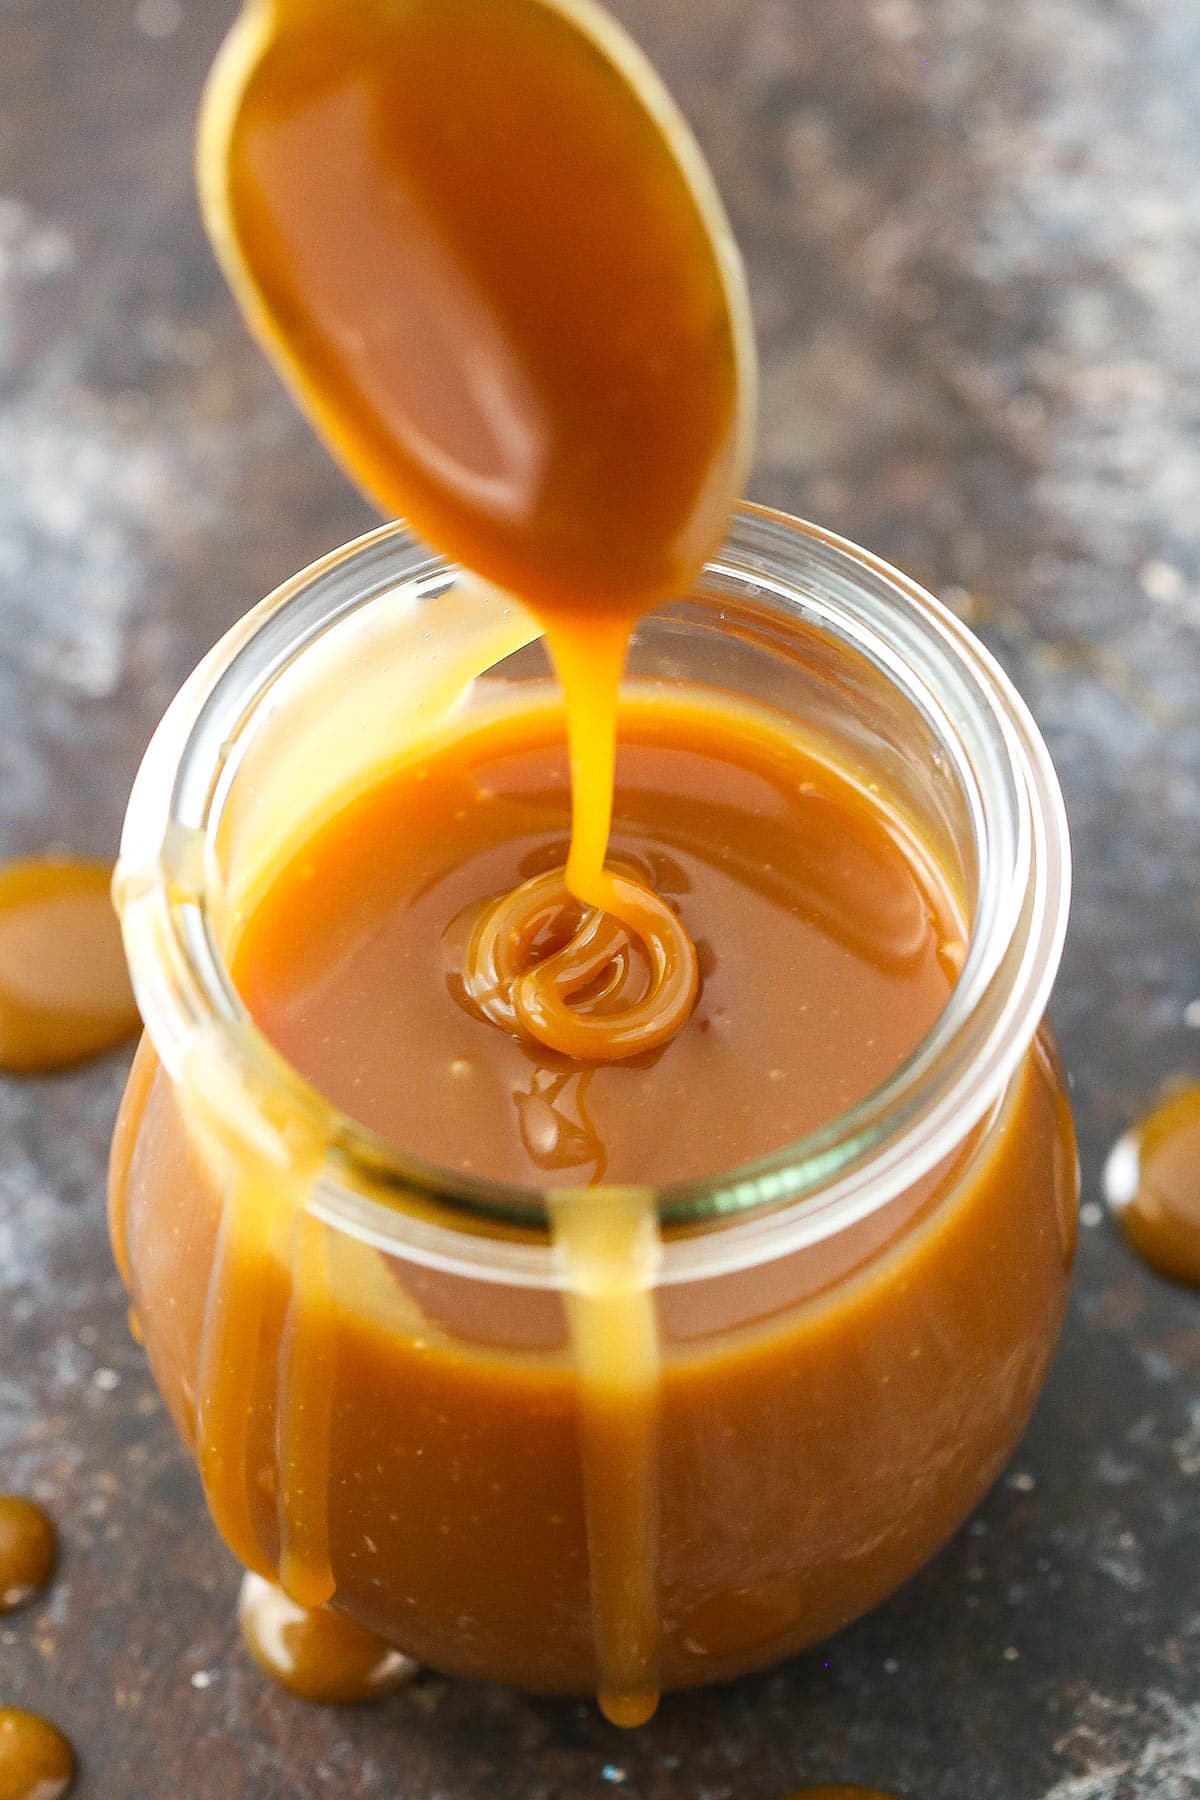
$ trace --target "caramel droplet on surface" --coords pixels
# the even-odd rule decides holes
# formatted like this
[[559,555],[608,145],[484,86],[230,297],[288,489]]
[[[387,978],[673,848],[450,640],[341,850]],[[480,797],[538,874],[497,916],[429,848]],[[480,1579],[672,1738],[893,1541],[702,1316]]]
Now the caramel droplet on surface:
[[785,1797],[785,1800],[895,1800],[895,1797],[878,1790],[843,1784],[825,1784],[799,1790]]
[[263,1671],[295,1695],[308,1700],[330,1704],[351,1704],[381,1697],[406,1684],[417,1672],[419,1665],[343,1615],[324,1608],[306,1609],[293,1602],[275,1585],[250,1572],[244,1577],[239,1600],[239,1619],[243,1641]]
[[1114,1145],[1104,1169],[1104,1192],[1110,1208],[1130,1246],[1159,1271],[1192,1287],[1200,1287],[1200,1082],[1173,1093]]
[[51,1520],[36,1504],[20,1496],[0,1494],[0,1613],[20,1606],[47,1585],[53,1572],[57,1550],[56,1532]]
[[47,1071],[105,1051],[133,1033],[139,1021],[126,967],[118,922],[110,898],[111,868],[103,862],[48,858],[16,860],[0,867],[0,1069],[16,1072]]
[[72,1785],[76,1771],[76,1761],[70,1744],[57,1727],[41,1716],[16,1708],[0,1707],[0,1800],[59,1800]]

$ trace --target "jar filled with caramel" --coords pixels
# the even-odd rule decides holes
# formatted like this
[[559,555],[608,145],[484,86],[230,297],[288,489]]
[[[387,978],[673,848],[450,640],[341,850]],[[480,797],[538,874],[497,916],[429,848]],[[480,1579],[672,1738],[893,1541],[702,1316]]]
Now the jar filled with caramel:
[[[641,969],[627,941],[602,942],[572,989],[580,1016],[613,1019],[660,975],[688,982],[672,1037],[604,1058],[514,1029],[507,1008],[525,977],[587,935],[555,880],[570,836],[570,783],[561,703],[535,623],[514,600],[478,591],[398,526],[378,531],[298,575],[232,630],[187,682],[150,746],[129,807],[116,888],[145,1032],[119,1122],[112,1169],[113,1239],[159,1387],[197,1464],[216,1526],[241,1563],[307,1609],[330,1608],[420,1664],[539,1691],[592,1692],[623,1723],[647,1717],[659,1691],[723,1679],[798,1651],[882,1600],[937,1550],[1002,1470],[1039,1392],[1063,1315],[1075,1230],[1075,1143],[1060,1069],[1043,1018],[1066,927],[1070,861],[1061,798],[1042,740],[1007,679],[964,627],[916,586],[865,552],[785,516],[745,507],[692,592],[637,625],[622,688],[609,869],[656,896],[665,918],[663,971]],[[533,896],[517,927],[497,912],[514,889]],[[675,925],[695,964],[671,963]]]

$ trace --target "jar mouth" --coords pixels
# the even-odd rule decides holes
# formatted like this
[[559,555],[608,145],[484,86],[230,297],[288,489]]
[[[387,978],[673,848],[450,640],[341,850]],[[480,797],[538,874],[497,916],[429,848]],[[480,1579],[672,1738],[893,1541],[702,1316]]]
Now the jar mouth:
[[[1060,959],[1069,905],[1070,857],[1064,805],[1048,751],[1024,703],[1000,667],[962,622],[921,587],[880,559],[817,526],[746,503],[703,580],[760,596],[787,622],[830,633],[871,663],[920,712],[969,816],[979,866],[964,965],[945,1007],[922,1041],[888,1079],[844,1113],[797,1141],[716,1176],[663,1185],[652,1192],[666,1240],[665,1279],[691,1279],[800,1248],[858,1221],[916,1182],[951,1154],[1003,1093],[1041,1021]],[[213,925],[214,836],[238,731],[275,680],[331,622],[400,586],[448,585],[452,566],[422,546],[402,523],[382,527],[321,559],[276,590],[223,638],[184,684],[152,739],[130,797],[114,888],[134,985],[149,1037],[175,1080],[198,1049],[263,1107],[260,1120],[294,1118],[328,1147],[308,1203],[331,1223],[381,1247],[456,1269],[476,1255],[492,1280],[547,1281],[548,1217],[545,1192],[463,1175],[417,1159],[338,1110],[282,1057],[256,1025],[231,982]]]

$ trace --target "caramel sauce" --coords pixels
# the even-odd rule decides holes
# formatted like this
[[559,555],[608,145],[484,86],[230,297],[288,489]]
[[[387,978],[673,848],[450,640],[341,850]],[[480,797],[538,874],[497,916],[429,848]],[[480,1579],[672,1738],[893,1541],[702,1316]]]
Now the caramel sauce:
[[634,1061],[581,1064],[495,1027],[464,1002],[458,934],[471,928],[471,912],[548,873],[547,936],[552,946],[563,847],[570,833],[570,780],[560,708],[551,701],[504,714],[393,770],[309,838],[263,892],[231,955],[233,977],[252,1015],[285,1057],[340,1108],[393,1143],[433,1163],[524,1186],[588,1188],[599,1163],[605,1182],[628,1188],[710,1176],[788,1144],[836,1117],[886,1079],[918,1043],[947,1003],[963,929],[957,905],[902,821],[798,739],[755,712],[632,689],[622,707],[613,837],[614,866],[633,869],[703,954],[705,975],[696,1009],[671,1041]]
[[239,1601],[239,1621],[243,1642],[263,1671],[290,1692],[306,1700],[334,1704],[351,1704],[377,1699],[405,1685],[418,1671],[415,1663],[348,1618],[323,1608],[308,1609],[298,1604],[274,1584],[252,1573],[244,1576]]
[[[327,1500],[330,1477],[333,1310],[328,1291],[324,1230],[305,1207],[315,1167],[305,1146],[294,1145],[281,1165],[242,1154],[227,1179],[197,1374],[196,1429],[198,1460],[210,1510],[227,1543],[249,1570],[278,1583],[289,1598],[306,1612],[321,1607],[335,1595],[327,1535]],[[246,1461],[256,1408],[271,1404],[275,1423],[273,1483],[277,1548],[274,1565],[264,1552]],[[273,1372],[261,1354],[268,1296],[261,1272],[278,1261],[289,1269],[288,1301],[281,1323]]]
[[50,1582],[57,1556],[57,1536],[53,1523],[41,1508],[21,1495],[0,1495],[0,1614],[19,1607]]
[[49,1071],[100,1053],[127,1038],[139,1024],[110,893],[111,871],[107,865],[90,861],[49,858],[15,860],[0,866],[0,1069],[16,1072]]
[[1165,1274],[1192,1287],[1200,1287],[1200,1084],[1193,1084],[1169,1095],[1117,1143],[1108,1159],[1104,1177],[1105,1195],[1127,1241],[1147,1262]]
[[125,1211],[129,1184],[129,1169],[141,1129],[156,1064],[149,1050],[147,1039],[143,1039],[134,1057],[111,1143],[108,1171],[107,1198],[109,1238],[116,1266],[127,1291],[133,1289]]
[[610,1722],[627,1728],[644,1724],[657,1709],[660,1687],[658,1392],[661,1372],[657,1322],[652,1290],[661,1251],[652,1190],[608,1188],[592,1193],[561,1194],[551,1201],[552,1218],[567,1278],[567,1307],[579,1392],[580,1444],[599,1703]]
[[823,1784],[818,1786],[798,1790],[785,1797],[785,1800],[895,1800],[895,1796],[886,1794],[879,1790],[844,1784]]
[[[612,1062],[655,1050],[673,1038],[692,1011],[700,984],[696,950],[672,909],[647,886],[622,871],[609,871],[625,922],[597,906],[578,906],[566,885],[564,869],[533,876],[486,907],[474,925],[461,964],[463,995],[481,1016],[572,1060]],[[575,1004],[580,994],[588,995],[586,1005]]]
[[16,1708],[0,1706],[0,1800],[58,1800],[70,1790],[76,1771],[76,1761],[70,1744],[57,1727],[41,1716]]
[[[75,1758],[69,1742],[51,1721],[17,1707],[0,1706],[0,1800],[58,1800],[71,1786],[76,1770]],[[51,1521],[38,1505],[18,1495],[0,1495],[0,1614],[22,1606],[50,1582],[57,1556],[57,1535]]]

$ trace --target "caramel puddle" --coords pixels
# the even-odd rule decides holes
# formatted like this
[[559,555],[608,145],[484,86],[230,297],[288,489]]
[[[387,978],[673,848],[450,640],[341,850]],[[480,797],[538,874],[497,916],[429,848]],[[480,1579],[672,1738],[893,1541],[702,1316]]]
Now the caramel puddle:
[[29,858],[0,865],[0,1069],[15,1072],[47,1071],[74,1063],[115,1046],[137,1030],[139,1018],[129,980],[119,927],[110,896],[111,870],[108,864],[78,859]]

